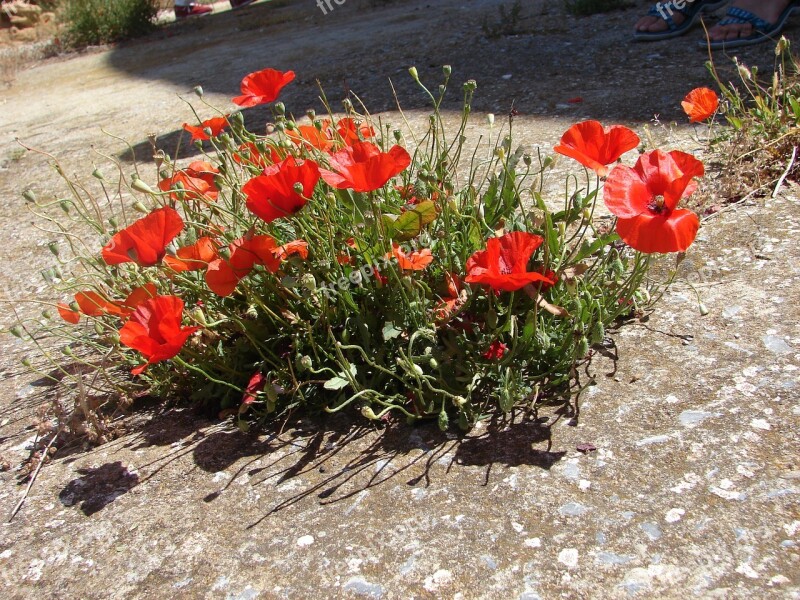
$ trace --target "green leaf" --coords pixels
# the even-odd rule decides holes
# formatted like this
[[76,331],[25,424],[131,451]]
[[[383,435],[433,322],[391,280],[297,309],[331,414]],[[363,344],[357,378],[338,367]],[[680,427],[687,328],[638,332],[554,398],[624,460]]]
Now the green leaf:
[[400,336],[403,330],[398,329],[394,326],[393,322],[387,321],[384,326],[382,332],[384,340],[388,341],[396,338]]
[[435,220],[437,215],[435,203],[429,200],[419,204],[403,213],[395,220],[391,223],[392,239],[399,241],[406,241],[418,236],[424,226]]
[[325,382],[323,387],[328,390],[335,391],[345,388],[349,384],[348,380],[340,376],[336,376]]
[[585,239],[578,254],[574,257],[572,262],[576,263],[595,254],[597,252],[602,248],[619,240],[620,238],[618,234],[613,232],[600,237],[590,244]]

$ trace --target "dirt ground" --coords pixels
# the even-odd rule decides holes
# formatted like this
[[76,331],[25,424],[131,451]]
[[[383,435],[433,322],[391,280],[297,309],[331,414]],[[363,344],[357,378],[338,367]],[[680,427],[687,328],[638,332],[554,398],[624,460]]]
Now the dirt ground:
[[[427,426],[378,430],[343,416],[321,424],[302,420],[283,431],[243,435],[228,424],[210,421],[181,406],[140,406],[126,423],[129,433],[104,446],[59,457],[42,471],[19,515],[0,527],[0,578],[7,598],[520,598],[800,598],[800,408],[799,189],[790,183],[777,197],[735,205],[705,222],[676,285],[648,322],[624,327],[613,335],[617,346],[598,353],[584,377],[597,380],[582,401],[579,419],[550,410],[537,421],[486,424],[463,439]],[[22,190],[56,198],[65,191],[43,156],[23,151],[14,138],[55,155],[68,171],[88,180],[93,167],[110,168],[102,153],[119,161],[124,173],[133,172],[132,154],[116,136],[127,139],[146,171],[149,132],[170,152],[192,114],[183,97],[210,116],[190,90],[200,83],[210,104],[229,109],[243,74],[269,66],[298,72],[281,99],[297,114],[320,107],[318,81],[335,104],[351,89],[381,118],[398,124],[389,79],[414,125],[424,120],[425,101],[406,73],[415,64],[425,82],[438,85],[441,64],[452,64],[455,81],[478,81],[472,136],[479,136],[486,111],[503,115],[515,109],[516,139],[549,152],[568,124],[587,117],[651,130],[670,147],[699,151],[698,131],[685,125],[678,104],[689,88],[709,83],[699,29],[679,41],[638,44],[629,41],[630,27],[643,6],[578,20],[567,15],[559,2],[527,1],[515,35],[488,38],[482,25],[497,22],[500,2],[492,0],[388,1],[347,0],[325,16],[312,0],[288,0],[229,11],[223,2],[212,16],[173,25],[144,40],[48,59],[20,72],[0,95],[0,193],[6,206],[0,217],[0,282],[5,298],[0,315],[7,326],[14,310],[34,310],[17,300],[46,297],[39,269],[52,265],[47,236],[25,210]],[[0,474],[0,509],[10,511],[24,492],[14,473],[33,437],[31,422],[46,393],[18,364],[25,347],[6,335],[0,339],[0,457],[13,467]],[[761,46],[738,53],[742,61],[770,68],[773,49]],[[263,109],[250,109],[245,118],[254,130],[267,118]],[[701,318],[690,283],[695,284],[710,312]],[[598,449],[585,455],[576,448],[586,442]],[[800,22],[786,32],[795,40]]]

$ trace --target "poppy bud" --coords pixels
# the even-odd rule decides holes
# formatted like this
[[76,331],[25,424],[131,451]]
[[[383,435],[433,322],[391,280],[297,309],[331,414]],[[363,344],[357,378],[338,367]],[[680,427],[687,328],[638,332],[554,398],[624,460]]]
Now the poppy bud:
[[490,127],[494,125],[495,121],[495,115],[492,113],[487,113],[486,118],[487,122]]
[[137,175],[133,174],[131,182],[131,188],[137,191],[149,194],[154,194],[155,192],[143,181]]
[[790,47],[789,41],[785,36],[781,36],[776,46],[775,51],[775,56],[779,56]]
[[203,90],[202,86],[198,85],[194,87],[192,91],[196,95],[200,98],[202,98],[204,94],[204,90]]
[[532,163],[532,158],[530,154],[526,153],[523,156],[523,161],[526,166],[530,167]]
[[229,115],[228,120],[231,125],[235,125],[240,126],[244,124],[243,116],[241,112],[237,112]]
[[310,120],[314,121],[316,117],[316,113],[314,109],[308,109],[306,112],[306,114]]
[[710,312],[706,305],[702,303],[700,303],[699,307],[699,311],[702,317],[703,316],[707,316]]
[[47,245],[52,254],[57,257],[59,256],[59,250],[57,242],[51,242]]
[[79,304],[75,301],[74,301],[69,304],[70,311],[71,310],[74,312],[80,312],[80,308]]
[[300,182],[298,182],[293,185],[293,190],[298,194],[302,195],[303,193],[303,184]]
[[577,357],[581,358],[585,357],[589,351],[589,344],[588,339],[584,336],[582,336],[577,346]]
[[444,65],[442,68],[444,76],[449,78],[452,72],[452,68],[451,65]]
[[353,109],[353,105],[351,100],[347,98],[345,98],[342,102],[344,108],[346,112],[351,112]]
[[138,212],[145,214],[149,214],[149,211],[145,205],[142,202],[138,201],[132,205],[132,208]]
[[439,414],[437,421],[439,429],[442,431],[447,431],[449,424],[449,419],[447,414],[443,409]]
[[193,141],[193,145],[198,151],[202,151],[203,147],[202,140],[198,140],[200,139]]
[[44,310],[42,313],[43,318],[44,318],[48,320],[52,319],[52,312],[49,310]]
[[599,344],[604,340],[605,336],[605,331],[604,327],[602,323],[598,321],[594,325],[592,329],[591,336],[591,342],[594,344]]
[[23,197],[27,202],[34,203],[36,202],[36,198],[35,193],[31,190],[25,190],[22,194]]
[[304,355],[299,359],[298,363],[298,367],[302,368],[302,370],[311,370],[313,366],[313,362],[310,356]]
[[96,167],[92,173],[92,176],[101,181],[105,181],[105,179],[101,171],[97,168]]
[[439,89],[440,94],[444,94],[446,90],[446,86],[442,84],[440,84],[438,89]]
[[267,397],[268,402],[273,403],[277,402],[278,396],[278,390],[276,385],[272,384],[268,384],[264,391]]
[[10,333],[16,337],[22,339],[24,331],[22,327],[19,325],[14,325],[9,329],[9,333]]
[[752,80],[753,76],[751,71],[744,65],[738,64],[738,70],[740,78],[746,81]]
[[230,248],[226,246],[221,248],[218,251],[219,256],[225,260],[229,260],[231,256]]
[[274,105],[274,110],[276,114],[280,115],[284,115],[286,110],[285,105],[283,102],[279,102]]
[[414,364],[413,367],[413,368],[415,372],[418,376],[422,376],[424,373],[423,369],[418,365]]
[[477,83],[476,81],[471,79],[466,82],[465,82],[463,87],[465,92],[474,92],[477,88]]
[[316,280],[313,274],[309,273],[304,273],[300,280],[301,285],[307,290],[312,292],[316,290],[317,285],[316,284]]
[[461,396],[457,396],[451,400],[456,407],[461,407],[467,404],[467,399]]
[[396,129],[393,131],[393,135],[396,141],[399,142],[401,141],[402,135],[401,131],[399,129]]
[[94,324],[94,328],[95,332],[99,335],[102,335],[103,331],[103,327],[99,321],[95,321]]
[[439,368],[438,367],[438,362],[435,358],[431,358],[429,361],[429,366],[433,369]]
[[371,407],[367,406],[361,407],[361,412],[362,416],[370,420],[378,420],[378,418]]
[[408,72],[412,78],[415,82],[419,83],[419,76],[416,67],[412,66],[413,67],[410,67]]
[[284,124],[285,123],[275,123],[273,126],[273,131],[278,132],[283,132],[286,128]]
[[119,220],[115,217],[111,217],[108,221],[112,228],[116,229],[119,225]]
[[192,319],[204,327],[208,326],[207,325],[207,321],[203,311],[201,307],[196,307],[191,313],[190,315]]
[[33,366],[32,365],[31,361],[27,358],[24,358],[21,360],[21,364],[27,368],[31,368]]
[[66,200],[61,200],[59,204],[61,209],[66,213],[68,214],[70,209],[70,201]]
[[294,131],[296,128],[296,123],[293,121],[287,121],[283,124],[284,128],[288,131]]

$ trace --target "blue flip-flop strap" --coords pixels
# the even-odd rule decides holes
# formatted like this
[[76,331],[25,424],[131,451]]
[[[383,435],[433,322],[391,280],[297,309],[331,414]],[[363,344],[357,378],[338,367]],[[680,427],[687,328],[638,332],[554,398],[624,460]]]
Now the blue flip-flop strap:
[[736,7],[730,7],[727,12],[726,17],[717,24],[721,26],[736,24],[751,24],[755,30],[762,31],[769,31],[776,26],[758,17],[754,14],[746,10]]
[[[670,3],[663,4],[664,10],[660,12],[655,6],[651,7],[647,14],[651,16],[659,18],[665,21],[670,31],[677,29],[678,25],[674,21],[671,15],[667,12],[667,8],[672,4]],[[684,11],[673,6],[671,10],[683,13]]]

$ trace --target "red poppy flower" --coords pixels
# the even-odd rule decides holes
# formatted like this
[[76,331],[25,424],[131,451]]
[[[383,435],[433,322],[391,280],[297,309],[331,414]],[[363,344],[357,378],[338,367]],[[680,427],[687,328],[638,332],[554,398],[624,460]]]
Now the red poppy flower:
[[635,249],[645,253],[662,253],[685,251],[695,239],[699,224],[698,216],[690,210],[677,208],[679,201],[693,192],[697,185],[692,178],[704,175],[703,163],[684,152],[674,151],[667,153],[657,150],[641,156],[633,168],[622,165],[616,166],[607,179],[604,189],[604,201],[610,212],[618,217],[617,232],[625,243]]
[[249,405],[253,403],[257,400],[257,394],[263,390],[268,379],[260,372],[256,372],[249,381],[242,398],[242,403],[245,405]]
[[[247,208],[267,223],[296,213],[304,207],[312,193],[320,177],[320,171],[316,163],[310,160],[303,161],[293,157],[289,157],[283,161],[265,169],[263,174],[250,180],[243,186],[242,191],[247,197]],[[302,193],[298,193],[294,187],[299,183],[302,187]]]
[[120,307],[125,313],[127,315],[133,312],[142,303],[157,296],[157,286],[153,283],[148,283],[143,286],[137,287],[127,296],[125,300],[120,303]]
[[420,251],[412,251],[408,253],[404,252],[399,245],[393,243],[392,252],[387,254],[387,258],[393,257],[397,259],[399,267],[404,270],[423,270],[434,260],[430,249],[425,248]]
[[468,260],[466,282],[487,285],[496,291],[516,291],[533,282],[541,282],[551,285],[555,283],[540,272],[532,272],[527,270],[528,263],[532,255],[544,241],[542,237],[530,233],[517,231],[498,237],[489,239],[485,250],[475,252]]
[[262,171],[271,165],[281,161],[282,157],[278,150],[269,144],[265,144],[265,152],[261,152],[257,144],[253,142],[247,142],[239,146],[237,153],[232,154],[234,161],[241,164],[250,164],[262,170]]
[[209,201],[217,200],[219,191],[213,178],[220,172],[211,164],[204,161],[193,161],[186,169],[177,171],[174,175],[159,182],[158,186],[161,191],[177,190],[169,197],[174,200],[190,200],[197,199]]
[[337,131],[346,145],[351,145],[354,143],[375,137],[375,129],[366,123],[358,123],[352,118],[347,117],[340,119],[337,123]]
[[314,125],[301,125],[292,130],[287,130],[288,137],[296,144],[301,147],[318,149],[323,152],[327,152],[333,147],[334,143],[333,137],[331,133],[331,121],[327,119],[321,121],[319,129]]
[[296,78],[293,71],[282,72],[272,69],[266,69],[246,75],[241,82],[242,95],[232,99],[234,103],[245,108],[275,101],[284,87]]
[[270,235],[257,236],[240,238],[229,245],[230,255],[229,259],[220,258],[212,261],[208,266],[205,277],[207,285],[216,294],[224,297],[230,295],[234,290],[237,284],[248,275],[256,264],[262,265],[272,272],[277,272],[281,259],[275,256],[274,251],[277,247],[276,241]]
[[458,308],[463,304],[466,299],[466,295],[462,296],[461,292],[463,286],[460,278],[455,273],[445,273],[445,282],[446,290],[441,302],[435,308],[436,319],[439,323],[449,320]]
[[553,148],[558,153],[573,158],[602,177],[608,174],[607,166],[620,158],[622,154],[636,147],[639,143],[639,138],[632,130],[622,126],[614,126],[604,129],[600,122],[592,120],[574,124],[562,137],[560,143]]
[[508,349],[507,345],[503,343],[498,340],[496,340],[491,343],[489,347],[482,355],[484,359],[491,360],[500,360],[504,355]]
[[58,312],[62,319],[72,324],[77,324],[80,320],[80,312],[73,310],[70,306],[65,303],[58,303],[56,306]]
[[151,266],[159,263],[165,254],[165,248],[183,229],[184,223],[177,211],[167,206],[156,210],[114,235],[111,240],[102,250],[102,257],[107,264],[114,265],[129,262],[134,262],[141,266]]
[[400,146],[395,146],[385,153],[372,143],[359,141],[331,155],[329,162],[333,171],[320,169],[323,180],[336,189],[352,189],[357,192],[369,192],[379,189],[393,177],[405,170],[411,164],[411,158],[407,151]]
[[78,304],[80,312],[88,316],[93,317],[109,314],[114,315],[121,316],[124,311],[120,307],[119,303],[109,300],[97,292],[89,290],[90,291],[79,292],[75,294],[75,302]]
[[703,121],[711,117],[716,112],[719,105],[719,100],[718,96],[713,90],[706,88],[695,88],[687,94],[681,104],[691,123]]
[[211,262],[218,258],[217,248],[214,240],[210,237],[201,237],[194,244],[178,249],[175,257],[167,256],[164,259],[165,264],[173,270],[179,272],[202,270],[206,269]]
[[[193,126],[186,123],[183,124],[183,129],[191,134],[191,141],[200,140],[208,140],[212,137],[216,137],[221,133],[224,128],[228,126],[227,116],[215,117],[202,122],[199,126]],[[210,136],[206,133],[205,129],[208,129],[212,132]]]
[[72,323],[77,323],[81,313],[93,317],[104,315],[112,315],[124,318],[130,315],[140,303],[148,299],[155,297],[157,293],[156,285],[152,282],[135,289],[122,301],[109,300],[99,293],[91,290],[77,293],[74,297],[76,303],[79,307],[79,312],[75,312],[65,304],[58,304],[59,312],[64,319]]
[[119,331],[120,343],[142,353],[147,360],[147,363],[133,369],[132,373],[136,375],[142,373],[147,366],[173,357],[178,354],[189,336],[200,328],[198,327],[181,327],[184,302],[176,296],[158,296],[141,303],[132,314],[129,320]]
[[294,240],[278,247],[272,250],[273,255],[281,261],[287,260],[291,255],[299,255],[304,261],[308,256],[308,243],[302,240]]

